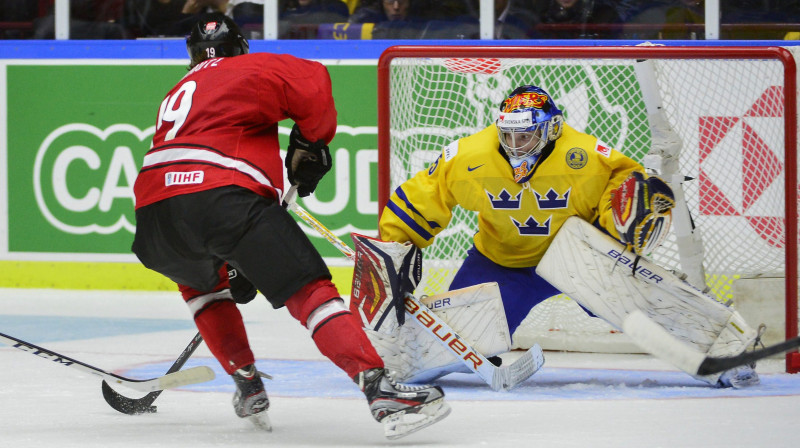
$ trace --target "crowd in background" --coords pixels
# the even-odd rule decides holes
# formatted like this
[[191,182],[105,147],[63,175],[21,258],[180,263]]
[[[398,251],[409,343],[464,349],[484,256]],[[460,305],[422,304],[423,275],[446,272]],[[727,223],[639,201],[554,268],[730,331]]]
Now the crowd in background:
[[[704,39],[704,0],[495,0],[495,39]],[[278,0],[279,39],[476,39],[480,38],[479,0]],[[122,39],[184,37],[199,13],[219,10],[233,18],[252,39],[262,38],[264,0],[70,0],[70,39]],[[721,0],[720,5],[720,39],[797,39],[800,34],[800,0]],[[3,0],[0,15],[0,39],[55,39],[54,0]]]

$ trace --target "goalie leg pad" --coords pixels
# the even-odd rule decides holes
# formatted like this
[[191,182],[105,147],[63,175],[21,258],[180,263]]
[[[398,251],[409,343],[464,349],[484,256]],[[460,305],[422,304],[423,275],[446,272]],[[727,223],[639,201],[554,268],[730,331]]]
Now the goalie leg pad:
[[[451,344],[458,345],[458,340],[450,333],[433,327],[433,335],[423,328],[433,326],[432,321],[423,314],[408,310],[416,322],[409,322],[390,333],[367,331],[368,335],[383,359],[387,368],[399,382],[426,382],[450,373],[471,371],[466,368],[461,357],[456,356]],[[421,302],[444,321],[476,350],[485,356],[493,356],[510,351],[511,341],[497,283],[491,282],[423,298]]]
[[[705,354],[716,355],[731,355],[743,352],[756,336],[756,332],[733,310],[681,280],[677,276],[644,258],[637,259],[618,242],[579,218],[570,218],[560,230],[537,268],[538,273],[563,292],[620,330],[627,315],[638,309],[674,336]],[[715,385],[719,375],[698,378]]]

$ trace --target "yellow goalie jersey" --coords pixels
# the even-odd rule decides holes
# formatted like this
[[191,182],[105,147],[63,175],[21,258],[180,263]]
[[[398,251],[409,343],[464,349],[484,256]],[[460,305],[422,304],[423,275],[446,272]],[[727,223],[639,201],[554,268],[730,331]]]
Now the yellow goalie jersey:
[[642,166],[591,135],[579,132],[565,124],[562,136],[552,145],[545,148],[529,181],[522,184],[514,182],[511,165],[500,152],[497,129],[494,124],[475,134],[456,141],[445,147],[437,160],[428,168],[418,173],[395,190],[382,214],[379,225],[381,238],[388,241],[410,242],[422,248],[431,244],[435,236],[447,226],[452,217],[452,209],[457,205],[477,213],[478,231],[474,236],[474,244],[479,251],[497,264],[508,267],[529,267],[537,265],[559,229],[570,216],[578,216],[589,222],[596,221],[614,237],[619,237],[614,225],[610,205],[610,193],[635,170],[643,171]]

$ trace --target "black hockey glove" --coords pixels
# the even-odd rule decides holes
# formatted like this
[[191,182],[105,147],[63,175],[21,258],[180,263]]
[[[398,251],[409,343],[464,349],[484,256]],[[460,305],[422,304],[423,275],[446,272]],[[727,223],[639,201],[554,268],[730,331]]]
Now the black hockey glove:
[[238,271],[229,265],[227,265],[231,294],[235,302],[239,304],[246,304],[253,300],[257,296],[257,291],[254,285]]
[[290,134],[290,140],[285,161],[289,181],[292,185],[296,185],[299,197],[305,197],[311,194],[316,188],[319,182],[332,167],[332,160],[328,146],[321,140],[312,143],[302,135],[296,123]]

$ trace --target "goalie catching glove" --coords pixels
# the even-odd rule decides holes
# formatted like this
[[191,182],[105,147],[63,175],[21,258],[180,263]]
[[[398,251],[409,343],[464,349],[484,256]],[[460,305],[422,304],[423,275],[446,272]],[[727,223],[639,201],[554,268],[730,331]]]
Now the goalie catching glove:
[[641,172],[633,172],[620,186],[611,192],[611,201],[613,220],[622,240],[636,255],[647,255],[659,246],[668,233],[672,218],[671,211],[675,204],[674,196],[670,187],[658,177],[646,177]]
[[309,196],[316,188],[319,182],[332,167],[332,161],[329,148],[322,139],[312,142],[306,139],[300,131],[299,127],[295,123],[290,134],[290,140],[285,160],[285,164],[290,184],[298,186],[297,191],[300,197]]

